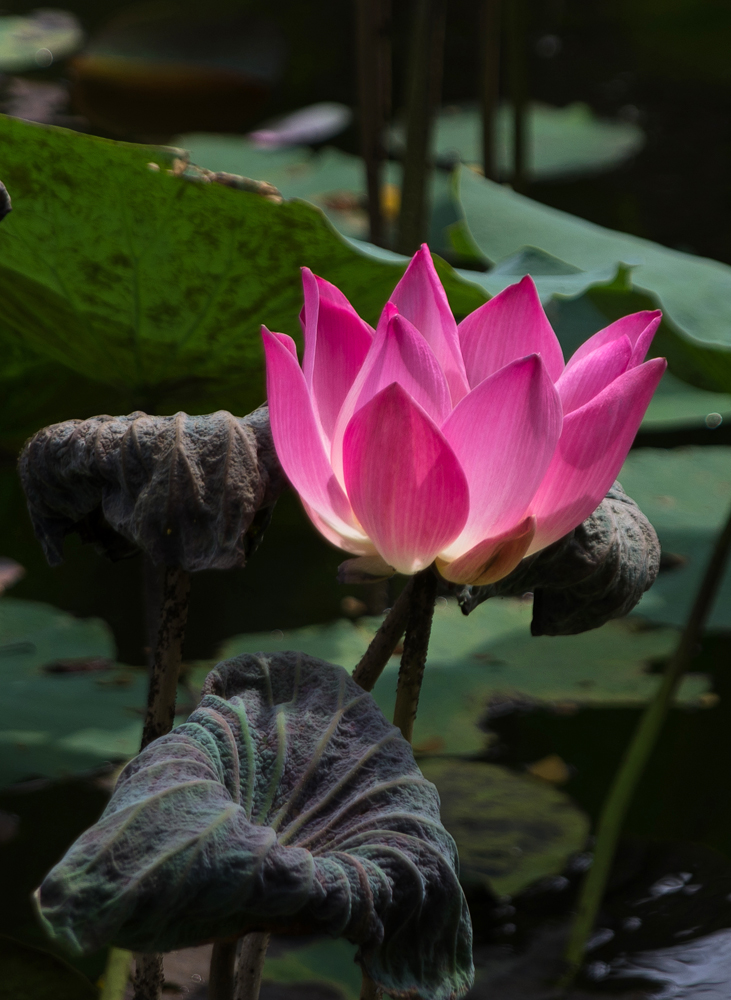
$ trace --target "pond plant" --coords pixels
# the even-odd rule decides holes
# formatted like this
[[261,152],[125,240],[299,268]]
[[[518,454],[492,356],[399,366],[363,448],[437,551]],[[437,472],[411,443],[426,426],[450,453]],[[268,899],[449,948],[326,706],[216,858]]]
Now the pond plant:
[[[491,597],[533,595],[533,635],[568,635],[596,627],[631,610],[659,572],[659,544],[652,526],[615,480],[666,363],[644,359],[661,318],[654,307],[622,317],[592,336],[566,362],[530,276],[489,299],[421,248],[407,267],[340,241],[313,207],[258,194],[255,183],[190,167],[180,151],[113,143],[5,120],[7,179],[20,209],[0,233],[6,312],[3,331],[35,356],[18,355],[18,386],[61,363],[91,400],[91,387],[121,387],[149,411],[192,393],[192,406],[258,402],[261,353],[250,328],[262,320],[293,333],[299,302],[293,263],[312,266],[332,281],[304,269],[303,361],[291,336],[264,331],[268,405],[241,419],[221,410],[207,416],[154,416],[142,411],[52,424],[30,439],[19,464],[35,528],[51,562],[60,560],[63,536],[74,531],[114,558],[140,550],[161,569],[154,662],[142,753],[126,766],[103,817],[74,844],[38,890],[40,910],[50,932],[79,952],[108,944],[138,951],[135,1000],[160,1000],[163,950],[212,941],[211,1000],[256,1000],[269,933],[316,929],[358,943],[364,996],[460,997],[471,982],[470,921],[458,879],[455,845],[440,822],[437,793],[421,776],[409,746],[422,686],[436,594],[453,593],[466,615]],[[319,533],[350,555],[338,571],[342,582],[367,582],[400,574],[407,582],[353,674],[297,651],[231,659],[208,674],[200,707],[171,733],[190,572],[243,564],[257,544],[286,474]],[[586,883],[568,955],[572,975],[581,960],[627,804],[699,634],[731,544],[730,528],[722,534],[684,637],[621,769],[599,828],[595,868]],[[392,727],[368,694],[405,634]],[[662,336],[677,351],[696,347],[670,328]],[[484,282],[524,273],[496,268]],[[709,347],[701,360],[709,370],[720,349]],[[247,264],[243,283],[231,262]],[[0,214],[11,207],[0,189]]]
[[[141,755],[127,767],[101,820],[77,841],[39,889],[40,914],[53,934],[80,953],[111,943],[139,952],[136,1000],[160,997],[163,970],[157,952],[213,940],[210,994],[214,1000],[256,1000],[269,933],[316,928],[358,942],[365,994],[458,998],[472,979],[469,918],[456,875],[455,845],[440,825],[434,788],[420,776],[410,749],[438,587],[454,589],[466,613],[492,594],[530,586],[549,597],[533,631],[577,632],[628,611],[654,579],[660,559],[653,529],[614,481],[666,363],[643,360],[660,317],[646,312],[625,317],[597,334],[566,364],[529,278],[505,290],[457,326],[426,247],[421,247],[393,293],[374,332],[336,287],[304,269],[303,367],[292,338],[264,330],[271,434],[277,457],[318,530],[354,556],[340,567],[344,579],[374,580],[400,573],[411,578],[350,680],[341,669],[298,653],[239,658],[210,673],[200,708],[170,735],[185,604],[174,592],[181,571],[242,561],[256,510],[268,511],[282,479],[271,448],[266,409],[240,422],[226,413],[204,418],[132,416],[69,422],[38,432],[21,455],[21,472],[37,532],[50,558],[59,559],[62,536],[73,529],[109,550],[142,547],[169,570]],[[393,728],[367,694],[405,630]],[[246,441],[245,459],[227,481],[231,438]],[[603,599],[586,599],[593,576]]]

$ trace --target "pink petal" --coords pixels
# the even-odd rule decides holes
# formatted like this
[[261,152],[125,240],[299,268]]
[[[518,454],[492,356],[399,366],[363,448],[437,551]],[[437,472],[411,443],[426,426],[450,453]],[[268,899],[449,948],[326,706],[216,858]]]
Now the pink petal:
[[470,513],[464,530],[446,552],[447,557],[459,556],[487,537],[492,537],[515,525],[524,515],[548,468],[561,433],[562,413],[560,400],[540,358],[535,354],[514,362],[483,381],[460,402],[442,426],[442,432],[454,451],[467,478],[470,490]]
[[567,368],[571,367],[591,353],[611,342],[627,335],[633,348],[632,368],[643,361],[655,332],[662,318],[661,310],[646,310],[625,316],[599,331],[582,344],[567,362]]
[[505,289],[465,318],[459,325],[460,342],[469,384],[473,387],[515,359],[531,354],[540,354],[549,376],[555,383],[565,367],[562,350],[542,307],[531,276],[525,276],[520,282]]
[[459,584],[484,585],[495,582],[507,575],[518,565],[525,555],[534,536],[536,525],[535,518],[529,516],[521,521],[516,527],[496,537],[485,539],[463,555],[451,561],[446,561],[438,556],[436,563],[440,575],[448,581]]
[[566,368],[556,384],[562,402],[564,415],[582,406],[595,396],[630,366],[633,350],[628,336],[624,336],[609,342],[571,366]]
[[301,501],[306,513],[317,530],[330,542],[335,546],[359,556],[374,556],[377,550],[366,536],[354,528],[343,529],[339,530],[324,519],[300,497]]
[[330,524],[346,534],[350,534],[355,524],[348,500],[335,477],[326,455],[312,409],[303,374],[287,345],[264,328],[262,332],[266,357],[267,379],[267,391],[273,439],[278,457],[289,480],[305,502]]
[[619,472],[657,385],[666,367],[665,359],[658,358],[630,370],[621,375],[584,406],[570,413],[564,420],[563,431],[552,462],[530,507],[537,520],[537,530],[530,551],[537,551],[562,537],[579,524],[596,509]]
[[278,341],[286,347],[295,360],[298,360],[296,343],[291,337],[285,334],[267,331],[271,333],[271,336],[275,337]]
[[440,426],[451,410],[450,394],[444,374],[428,344],[411,323],[394,311],[388,322],[380,322],[370,351],[342,407],[333,436],[332,461],[334,470],[340,478],[342,467],[342,444],[343,436],[353,414],[391,383],[398,383],[413,400]]
[[357,314],[345,297],[336,287],[312,274],[309,269],[303,268],[303,284],[305,295],[305,304],[303,308],[303,323],[305,335],[305,350],[303,360],[303,369],[310,392],[315,413],[326,441],[331,440],[338,414],[372,343],[372,330]]
[[467,518],[469,506],[469,491],[465,477],[454,454],[442,434],[426,414],[397,383],[384,389],[353,416],[344,437],[344,476],[349,498],[356,516],[381,556],[400,573],[412,574],[427,566],[460,532]]
[[404,275],[397,285],[389,299],[397,308],[400,314],[410,321],[428,342],[447,379],[453,406],[469,391],[461,354],[456,324],[445,292],[437,274],[427,245],[423,244],[411,260]]

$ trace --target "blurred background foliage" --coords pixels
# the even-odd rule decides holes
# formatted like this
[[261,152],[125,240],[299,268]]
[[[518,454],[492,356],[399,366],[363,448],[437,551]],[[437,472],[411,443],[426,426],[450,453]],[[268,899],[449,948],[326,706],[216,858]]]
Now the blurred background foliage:
[[[360,146],[354,10],[340,2],[143,2],[75,0],[66,11],[37,12],[34,1],[7,0],[0,23],[0,136],[0,173],[15,207],[0,226],[0,551],[26,568],[12,595],[0,597],[0,876],[5,892],[0,932],[43,946],[28,895],[69,843],[102,810],[114,768],[137,747],[144,700],[146,651],[141,556],[112,565],[69,538],[64,566],[50,571],[32,534],[13,462],[25,437],[49,422],[98,413],[251,410],[264,398],[259,323],[299,336],[300,264],[337,283],[371,323],[402,272],[406,260],[369,242],[366,185]],[[719,0],[622,3],[536,0],[526,4],[522,38],[529,138],[525,185],[510,189],[513,151],[510,66],[501,60],[496,122],[498,183],[481,177],[477,0],[451,0],[447,6],[442,94],[433,143],[427,235],[455,313],[461,317],[524,273],[531,273],[567,356],[589,335],[626,311],[661,306],[666,315],[654,349],[671,363],[619,479],[656,526],[665,550],[661,577],[630,618],[574,639],[529,638],[530,601],[490,601],[465,620],[446,598],[439,603],[415,746],[445,800],[445,820],[458,840],[480,940],[503,941],[514,916],[493,916],[496,894],[528,899],[537,879],[573,881],[585,841],[630,733],[678,637],[731,493],[731,9]],[[215,657],[294,647],[352,667],[397,590],[338,586],[334,574],[342,556],[314,534],[292,494],[281,499],[262,545],[246,569],[194,576],[178,719],[185,718]],[[646,844],[679,842],[671,864],[692,870],[698,850],[719,884],[731,876],[728,659],[731,652],[731,575],[727,574],[704,640],[630,815],[626,832]],[[387,245],[394,246],[399,221],[410,4],[393,4],[393,102],[380,195]],[[285,984],[309,979],[354,996],[350,956],[314,945],[272,953],[266,975]],[[49,990],[80,997],[104,967],[103,954],[77,964],[85,981],[47,961]],[[214,181],[195,167],[270,182],[286,201]],[[374,692],[385,711],[392,709],[396,659]],[[637,889],[638,851],[627,847],[621,884]],[[716,899],[706,909],[720,927],[731,927],[731,914]],[[665,940],[684,928],[683,917],[663,913]],[[261,137],[273,122],[279,142]],[[281,119],[306,107],[305,119]]]

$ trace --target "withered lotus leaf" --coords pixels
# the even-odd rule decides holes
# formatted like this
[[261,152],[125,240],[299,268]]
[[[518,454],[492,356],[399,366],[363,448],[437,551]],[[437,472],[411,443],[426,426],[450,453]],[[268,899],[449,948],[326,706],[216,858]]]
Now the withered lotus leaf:
[[63,537],[74,531],[114,559],[143,550],[158,564],[177,566],[190,572],[213,568],[224,569],[243,564],[262,532],[271,508],[286,482],[272,444],[267,406],[263,406],[242,419],[223,411],[195,417],[181,412],[171,416],[151,416],[139,411],[126,416],[98,416],[83,420],[70,420],[44,428],[27,441],[19,460],[19,471],[34,529],[52,566],[62,562]]
[[466,615],[486,599],[495,596],[520,596],[528,591],[534,593],[533,616],[531,630],[534,635],[569,635],[599,627],[611,619],[627,615],[655,580],[660,566],[660,544],[653,527],[634,501],[615,483],[605,498],[592,515],[566,536],[544,550],[523,560],[511,574],[494,584],[482,587],[465,588],[457,595],[463,611]]
[[340,667],[294,652],[265,656],[244,655],[221,664],[207,677],[201,704],[188,721],[150,745],[123,770],[110,803],[98,823],[82,835],[44,881],[39,892],[41,911],[53,935],[77,951],[91,951],[108,943],[138,951],[167,951],[259,930],[292,933],[321,931],[359,944],[357,959],[379,986],[392,995],[444,1000],[461,996],[472,983],[471,922],[456,872],[458,860],[454,842],[440,822],[438,791],[420,773],[408,743],[363,690]]

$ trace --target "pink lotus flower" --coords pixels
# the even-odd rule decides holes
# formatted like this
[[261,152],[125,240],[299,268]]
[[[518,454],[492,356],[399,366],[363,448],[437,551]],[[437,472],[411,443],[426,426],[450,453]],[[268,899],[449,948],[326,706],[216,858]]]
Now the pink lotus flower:
[[371,571],[414,573],[435,562],[443,578],[456,583],[485,584],[509,573],[525,555],[541,549],[568,533],[594,511],[618,474],[666,364],[664,358],[642,363],[662,314],[644,311],[622,318],[594,335],[565,364],[561,347],[545,315],[530,276],[504,290],[456,325],[427,247],[421,247],[383,310],[376,332],[361,319],[338,288],[303,268],[304,306],[300,317],[306,341],[301,369],[292,338],[263,329],[271,426],[279,459],[314,525],[336,546],[369,559]]

